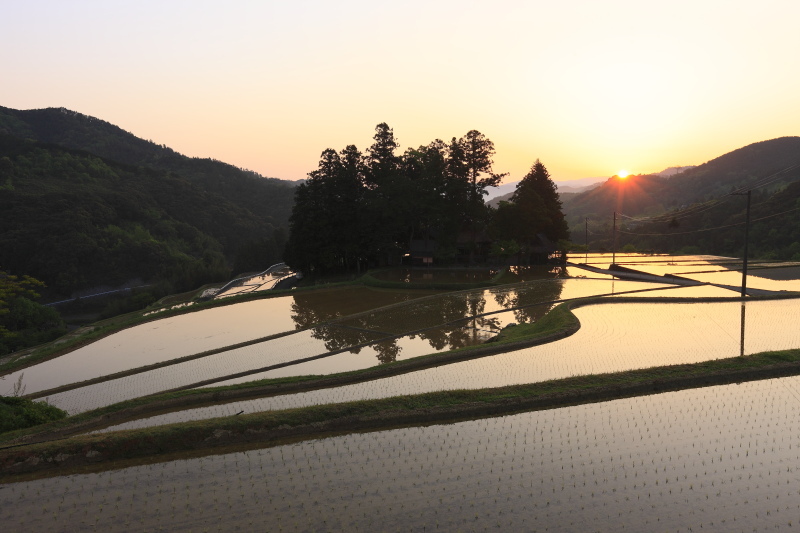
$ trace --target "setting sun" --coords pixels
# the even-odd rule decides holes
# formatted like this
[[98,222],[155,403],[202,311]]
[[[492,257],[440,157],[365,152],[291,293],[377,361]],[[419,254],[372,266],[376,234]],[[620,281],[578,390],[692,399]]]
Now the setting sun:
[[618,177],[623,179],[628,177],[629,176],[629,172],[626,170],[620,170],[617,174]]

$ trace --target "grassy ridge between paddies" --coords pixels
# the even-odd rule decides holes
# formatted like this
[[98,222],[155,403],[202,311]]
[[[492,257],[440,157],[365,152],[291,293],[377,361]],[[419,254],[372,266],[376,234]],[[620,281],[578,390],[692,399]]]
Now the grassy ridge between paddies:
[[[181,453],[216,453],[220,447],[233,446],[260,447],[348,432],[381,430],[403,426],[451,422],[481,417],[552,408],[678,390],[800,374],[800,348],[690,364],[667,366],[616,373],[575,377],[545,382],[488,389],[447,391],[375,400],[323,405],[174,424],[134,430],[78,436],[62,440],[10,447],[0,450],[0,477],[11,479],[21,475],[58,475],[85,470],[111,468],[111,462],[125,461],[144,462],[167,460]],[[534,329],[534,325],[515,326],[513,337],[524,336],[523,328]],[[567,306],[559,306],[570,315]]]
[[[570,335],[579,330],[580,322],[570,310],[584,305],[632,302],[671,303],[676,301],[697,302],[692,298],[644,298],[618,297],[610,299],[599,296],[568,301],[558,305],[537,322],[507,328],[491,341],[483,345],[432,354],[359,370],[322,376],[314,375],[296,376],[247,382],[230,386],[181,389],[129,400],[77,415],[65,420],[20,432],[0,434],[0,445],[32,443],[64,438],[133,420],[191,408],[197,408],[240,400],[290,394],[369,381],[447,364],[552,342]],[[705,298],[704,301],[737,301],[736,298]]]
[[27,399],[16,397],[8,397],[0,396],[0,433],[23,429],[53,421],[63,419],[67,417],[67,413],[56,407],[43,402],[34,402]]
[[374,277],[373,274],[384,270],[392,270],[390,269],[384,269],[368,272],[359,280],[364,284],[371,287],[391,289],[447,290],[450,291],[459,291],[492,287],[500,285],[500,281],[507,271],[507,266],[500,269],[490,280],[475,282],[424,282],[416,281],[412,282],[381,280]]
[[[63,355],[120,331],[149,322],[184,314],[256,300],[280,297],[307,291],[326,290],[358,285],[375,288],[396,289],[412,289],[429,290],[430,286],[423,284],[411,284],[399,282],[384,282],[372,278],[368,273],[354,280],[324,282],[312,285],[302,285],[292,289],[247,292],[218,299],[200,301],[200,295],[206,289],[218,285],[205,285],[198,290],[163,298],[155,305],[140,311],[136,311],[103,320],[77,330],[43,345],[19,351],[8,356],[0,364],[0,376],[14,372]],[[471,284],[442,284],[437,290],[455,291],[495,286],[505,270],[501,270],[491,281]],[[185,302],[193,305],[182,307],[174,307]]]
[[[201,358],[239,348],[252,345],[326,325],[335,324],[343,320],[351,320],[359,317],[372,315],[376,311],[386,311],[394,308],[441,297],[444,294],[456,294],[477,290],[475,289],[461,289],[446,291],[438,291],[434,294],[426,296],[415,296],[413,300],[397,302],[377,308],[337,317],[307,325],[302,328],[268,335],[264,337],[257,338],[196,353],[174,358],[143,366],[130,368],[113,373],[32,393],[26,396],[32,399],[42,398],[70,390],[141,373]],[[319,286],[315,288],[333,291],[359,286],[366,287],[374,291],[391,291],[396,290],[377,287],[370,287],[366,284],[349,282],[344,284]],[[224,381],[229,378],[222,379],[212,379],[207,382],[200,382],[175,390],[194,388],[201,385],[209,385],[219,381]],[[330,355],[355,348],[360,348],[373,343],[373,341],[361,345],[345,348],[312,358],[326,357]],[[427,327],[416,332],[405,332],[382,340],[387,340],[421,332],[433,327]],[[423,287],[415,287],[419,293],[430,292]],[[265,369],[259,369],[250,373],[258,373]],[[507,284],[509,288],[519,284]],[[296,288],[291,294],[297,294]],[[239,299],[236,303],[243,301]]]
[[128,421],[174,411],[207,406],[239,400],[296,393],[369,381],[466,360],[551,342],[569,336],[580,328],[579,322],[566,305],[559,305],[534,324],[526,324],[507,328],[490,342],[483,345],[462,348],[445,352],[436,353],[354,371],[322,376],[315,375],[295,376],[254,381],[222,387],[178,390],[129,400],[73,416],[65,420],[35,428],[11,433],[0,434],[0,446],[23,444],[64,438],[79,433],[83,433]]
[[215,453],[219,447],[238,446],[263,447],[351,432],[384,430],[405,426],[454,422],[483,417],[554,408],[713,385],[720,385],[800,373],[800,350],[790,350],[690,365],[679,365],[613,374],[596,375],[492,389],[449,391],[376,400],[334,404],[213,419],[102,434],[84,435],[69,439],[0,450],[0,479],[11,480],[30,474],[50,476],[91,470],[113,468],[145,462],[173,460],[176,454],[198,452]]

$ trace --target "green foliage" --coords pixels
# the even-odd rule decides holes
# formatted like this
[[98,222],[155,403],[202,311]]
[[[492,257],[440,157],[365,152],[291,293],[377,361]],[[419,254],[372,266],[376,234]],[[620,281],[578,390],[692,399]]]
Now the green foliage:
[[[322,152],[318,168],[310,173],[307,182],[297,188],[285,258],[287,263],[308,275],[341,271],[360,271],[362,267],[399,264],[412,248],[412,241],[435,242],[434,256],[437,262],[452,262],[461,254],[472,259],[479,247],[478,237],[486,231],[492,215],[483,200],[487,187],[497,184],[503,175],[492,172],[494,144],[478,131],[472,130],[460,139],[453,138],[449,145],[438,139],[425,146],[408,150],[400,157],[395,152],[398,145],[391,128],[384,123],[377,125],[373,145],[363,154],[351,145],[339,152],[329,149]],[[545,213],[536,215],[558,230],[542,227],[540,231],[554,233],[553,243],[562,236],[557,232],[566,228],[555,191],[545,168],[540,166],[553,191],[541,191]],[[488,247],[480,253],[487,255]]]
[[105,121],[62,108],[53,108],[22,111],[0,107],[0,133],[89,152],[107,160],[111,160],[137,168],[142,167],[156,170],[161,174],[168,174],[181,177],[208,194],[223,198],[228,203],[233,204],[276,225],[286,225],[291,209],[294,187],[292,183],[267,177],[211,159],[189,158],[163,146],[141,139]]
[[[753,257],[791,259],[798,253],[789,247],[800,238],[800,212],[794,210],[800,206],[800,169],[796,168],[800,161],[800,137],[785,137],[753,144],[729,153],[670,178],[651,176],[631,176],[624,180],[612,178],[598,188],[565,199],[564,206],[571,229],[581,234],[588,216],[592,250],[611,249],[611,221],[614,210],[629,216],[658,216],[657,221],[631,222],[619,219],[618,249],[632,243],[638,250],[655,250],[661,252],[691,252],[742,257],[744,242],[744,227],[745,213],[746,204],[742,196],[724,196],[740,188],[746,189],[760,184],[764,178],[770,177],[766,185],[755,187],[752,193],[752,220],[776,214],[782,215],[754,223],[751,229],[750,252]],[[718,198],[722,201],[715,205],[704,203]]]
[[529,258],[531,254],[542,246],[541,234],[553,244],[568,239],[569,234],[556,188],[545,166],[537,159],[529,172],[518,184],[516,190],[508,202],[500,202],[493,216],[493,233],[496,239],[502,239],[502,242],[515,242],[517,251]]
[[[74,290],[102,286],[118,286],[134,278],[150,282],[166,280],[178,290],[228,278],[232,262],[249,263],[266,258],[275,263],[280,257],[286,236],[276,235],[276,224],[286,224],[295,188],[291,183],[265,178],[217,161],[188,158],[169,149],[138,138],[106,122],[63,109],[20,111],[0,107],[0,234],[0,265],[11,272],[26,272],[46,282],[52,294],[69,296]],[[255,250],[261,243],[271,247],[266,253]],[[259,264],[255,271],[269,265]]]
[[40,296],[33,290],[43,288],[44,284],[40,281],[26,275],[21,278],[0,271],[0,356],[27,347],[43,343],[58,337],[65,332],[65,326],[60,316],[55,310],[32,301]]
[[52,421],[63,419],[67,416],[66,412],[44,402],[35,402],[27,399],[16,397],[8,397],[0,396],[0,433],[30,427]]
[[148,169],[127,167],[86,154],[0,136],[0,153],[10,161],[15,184],[14,191],[0,190],[0,224],[5,229],[0,235],[0,264],[11,271],[26,272],[45,281],[54,292],[68,295],[76,289],[105,285],[119,285],[131,279],[169,280],[178,291],[227,278],[231,274],[228,264],[240,249],[255,241],[273,239],[274,227],[265,217],[258,216],[217,195],[208,193],[180,177]]

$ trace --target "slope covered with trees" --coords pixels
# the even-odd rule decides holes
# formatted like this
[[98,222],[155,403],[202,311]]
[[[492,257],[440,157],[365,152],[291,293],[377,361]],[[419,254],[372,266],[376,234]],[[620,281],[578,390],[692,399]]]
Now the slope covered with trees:
[[180,154],[167,147],[137,137],[108,122],[62,108],[52,108],[32,110],[18,110],[0,107],[0,133],[89,152],[102,158],[137,167],[147,167],[166,173],[174,173],[192,182],[207,192],[214,193],[278,226],[286,224],[291,211],[294,183],[263,176],[213,159],[190,158]]
[[623,248],[664,252],[704,253],[739,257],[743,254],[746,202],[743,193],[751,189],[751,210],[750,255],[754,257],[800,260],[800,137],[786,137],[749,145],[669,178],[650,176],[632,176],[625,179],[614,177],[597,189],[571,198],[564,203],[570,225],[577,235],[581,235],[587,217],[590,249],[612,250],[612,214],[618,212],[617,250]]
[[131,279],[140,279],[148,283],[167,283],[169,289],[184,290],[209,281],[226,279],[230,273],[230,266],[251,243],[275,238],[274,228],[267,217],[262,217],[179,175],[141,166],[128,166],[87,153],[0,134],[0,267],[16,275],[28,274],[45,282],[51,291],[65,296],[78,289],[106,285],[117,285]]
[[[735,189],[756,184],[758,180],[800,163],[800,137],[783,137],[746,146],[670,177],[661,177],[654,175],[634,175],[623,179],[613,177],[600,186],[590,191],[564,198],[564,210],[569,224],[573,231],[583,227],[585,217],[597,221],[610,220],[614,211],[630,216],[657,215],[670,211],[683,209],[694,204],[706,202],[722,196]],[[793,181],[800,179],[800,170],[796,169],[785,173],[762,190],[773,194]]]

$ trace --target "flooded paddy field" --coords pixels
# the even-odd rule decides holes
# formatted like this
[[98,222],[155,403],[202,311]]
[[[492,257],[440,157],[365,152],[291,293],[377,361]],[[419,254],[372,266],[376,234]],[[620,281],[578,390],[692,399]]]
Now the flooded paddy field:
[[29,394],[59,386],[220,348],[241,342],[308,327],[314,323],[436,294],[430,291],[395,291],[356,286],[303,292],[292,295],[239,303],[156,320],[123,330],[59,357],[8,375],[5,383],[13,383],[24,373],[23,381]]
[[[241,401],[180,411],[128,422],[106,429],[110,431],[217,417],[242,411],[247,413],[449,390],[487,388],[538,382],[575,376],[614,372],[676,364],[693,363],[772,350],[800,348],[800,306],[796,300],[748,301],[744,306],[739,302],[693,303],[612,303],[579,308],[574,311],[583,326],[573,336],[552,343],[440,366],[366,382],[295,394]],[[746,327],[742,335],[742,316]]]
[[215,296],[217,298],[225,297],[247,293],[271,290],[275,287],[277,283],[287,277],[295,275],[294,273],[288,266],[279,267],[274,270],[274,266],[264,272],[244,279],[222,292],[218,292]]
[[281,531],[453,530],[560,531],[756,531],[793,529],[800,520],[800,376],[697,389],[463,422],[332,437],[293,444],[112,470],[96,474],[74,475],[0,485],[0,515],[7,529],[23,531],[70,531],[90,529],[106,531],[204,531],[260,530]]
[[[228,385],[262,378],[350,371],[389,362],[483,343],[510,323],[533,322],[545,315],[557,300],[605,294],[623,294],[648,288],[662,288],[666,285],[622,281],[584,279],[538,281],[484,290],[463,291],[424,298],[382,308],[350,318],[346,316],[328,325],[243,347],[51,395],[48,401],[73,414],[125,400],[217,379],[212,385]],[[296,296],[291,315],[298,325],[334,318],[317,308],[302,307]],[[265,372],[259,369],[274,365],[285,364],[342,350],[346,352],[316,360]],[[475,316],[521,306],[525,308],[483,317]],[[226,376],[251,371],[249,375],[223,380]],[[48,362],[38,366],[46,370]]]
[[[742,259],[713,256],[668,256],[662,255],[616,254],[616,264],[655,275],[673,274],[706,283],[711,283],[740,288],[742,281]],[[774,291],[800,291],[800,264],[793,262],[771,262],[749,261],[747,288]],[[576,263],[584,263],[601,268],[607,268],[612,262],[612,254],[589,254],[588,258],[580,254],[570,255],[570,260]]]
[[[611,295],[647,287],[645,283],[614,280],[614,278],[544,279],[507,285],[487,290],[463,291],[430,299],[437,292],[414,290],[382,290],[359,286],[301,292],[292,295],[242,303],[199,311],[153,321],[118,332],[57,358],[9,375],[6,383],[15,383],[21,374],[28,394],[201,353],[268,336],[295,331],[333,320],[339,320],[338,326],[317,328],[310,335],[321,343],[302,357],[365,344],[386,337],[397,336],[471,316],[501,311],[508,308],[603,294]],[[522,322],[530,321],[548,310],[520,311],[506,322],[503,315],[475,319],[472,324],[460,324],[430,335],[429,350],[413,336],[402,341],[377,344],[363,351],[375,356],[375,364],[484,342],[511,321]],[[428,301],[415,309],[405,308],[346,319],[349,315],[421,298]],[[707,286],[681,290],[683,296],[731,296],[723,290]],[[552,272],[540,272],[541,268],[513,268],[512,276],[552,276]],[[366,357],[355,357],[359,362],[344,366],[342,370],[361,368],[373,361]],[[186,375],[195,375],[201,368],[213,368],[214,364],[202,362],[188,368]],[[272,349],[250,349],[245,355],[268,352]],[[273,364],[266,360],[249,368],[260,368]],[[201,371],[204,380],[220,376]],[[662,296],[679,296],[671,289]],[[292,357],[284,356],[279,362],[287,362]],[[355,348],[352,353],[357,356],[361,348]]]

